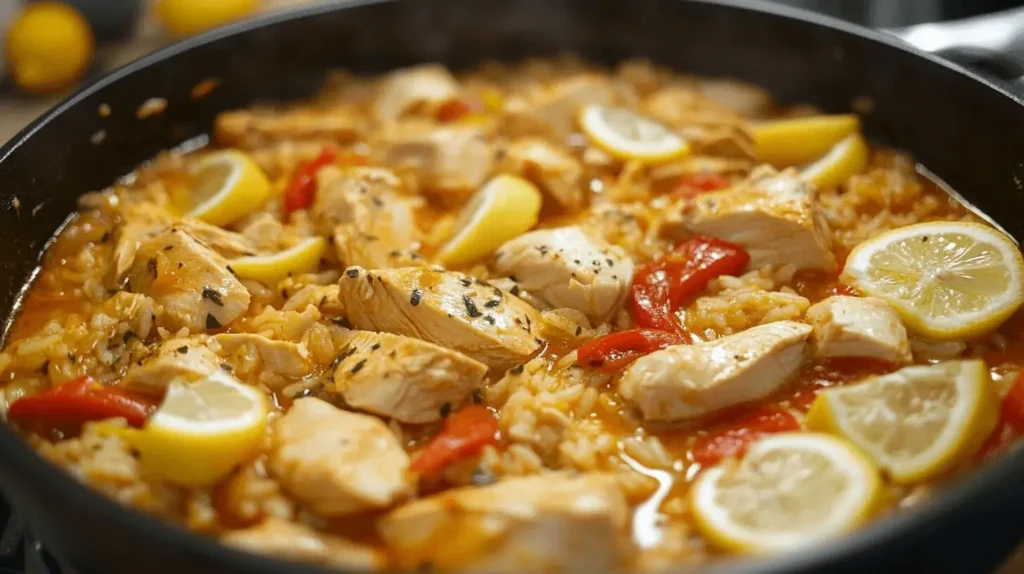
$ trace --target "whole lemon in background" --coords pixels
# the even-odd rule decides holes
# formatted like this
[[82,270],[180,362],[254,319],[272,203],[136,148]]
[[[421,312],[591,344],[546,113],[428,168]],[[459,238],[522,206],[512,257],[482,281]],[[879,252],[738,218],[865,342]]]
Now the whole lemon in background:
[[260,5],[260,0],[158,0],[156,7],[156,17],[168,31],[177,36],[187,36],[211,29],[228,23],[253,12]]
[[86,72],[93,58],[94,40],[89,24],[81,14],[71,6],[57,2],[41,2],[29,5],[16,16],[8,31],[5,44],[5,54],[10,75],[18,87],[29,92],[43,92],[55,90],[65,87],[77,80]]

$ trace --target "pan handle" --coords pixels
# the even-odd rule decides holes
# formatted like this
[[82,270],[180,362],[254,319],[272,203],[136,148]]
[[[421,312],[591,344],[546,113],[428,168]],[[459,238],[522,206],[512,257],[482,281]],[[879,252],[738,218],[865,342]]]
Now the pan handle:
[[885,30],[921,50],[941,56],[961,64],[980,69],[1001,79],[1009,81],[1016,80],[1017,87],[1024,86],[1021,79],[1024,75],[1024,8],[1016,8],[981,16],[944,22],[922,24]]

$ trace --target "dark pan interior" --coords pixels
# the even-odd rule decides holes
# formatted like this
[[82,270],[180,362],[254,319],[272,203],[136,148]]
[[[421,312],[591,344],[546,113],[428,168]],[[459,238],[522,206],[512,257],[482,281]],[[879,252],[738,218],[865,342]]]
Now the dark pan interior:
[[[762,84],[784,101],[813,103],[829,111],[848,111],[853,97],[869,97],[875,105],[864,126],[874,140],[906,149],[1015,236],[1024,238],[1024,108],[1018,100],[965,72],[897,45],[897,41],[828,19],[739,0],[414,0],[410,1],[342,2],[240,25],[181,44],[133,64],[81,92],[0,149],[0,315],[6,325],[44,246],[74,208],[77,195],[104,187],[159,151],[206,133],[216,113],[260,99],[289,99],[311,94],[328,68],[342,67],[369,74],[423,61],[439,61],[460,69],[485,60],[574,52],[608,64],[640,55],[681,70],[715,76],[733,76]],[[292,566],[237,553],[116,506],[76,484],[38,458],[0,424],[0,483],[39,536],[59,553],[90,572],[319,572],[314,567]],[[936,504],[888,520],[857,536],[769,562],[725,565],[740,570],[858,572],[895,564],[936,571],[983,572],[1024,535],[1024,453],[1020,450],[947,492]],[[136,118],[137,107],[154,96],[168,100],[165,112],[145,119]],[[221,82],[207,97],[193,98],[192,87],[211,77]],[[107,118],[98,113],[101,103],[113,110]],[[105,137],[97,145],[90,140],[101,129]]]

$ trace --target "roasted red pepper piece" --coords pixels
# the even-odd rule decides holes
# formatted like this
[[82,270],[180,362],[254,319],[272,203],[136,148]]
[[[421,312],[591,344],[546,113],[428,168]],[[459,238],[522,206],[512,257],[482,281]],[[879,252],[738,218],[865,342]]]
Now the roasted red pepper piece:
[[593,339],[577,349],[577,364],[607,372],[618,372],[640,357],[669,346],[686,342],[677,333],[653,329],[634,329],[613,333]]
[[446,102],[439,107],[436,113],[437,119],[444,123],[448,123],[456,121],[460,118],[473,112],[475,106],[464,100],[458,99],[454,99]]
[[419,453],[410,464],[410,470],[426,476],[435,476],[454,462],[478,455],[486,445],[497,444],[498,423],[491,411],[484,406],[472,404],[464,407],[446,419],[443,428]]
[[15,420],[33,419],[55,423],[75,423],[123,416],[131,426],[141,427],[156,407],[153,402],[124,390],[100,384],[86,375],[53,387],[38,395],[17,399],[8,409],[8,419]]
[[714,465],[727,458],[741,457],[753,442],[770,434],[789,431],[799,430],[799,423],[793,415],[777,407],[764,407],[746,413],[722,425],[697,439],[691,449],[691,455],[694,461],[705,467]]
[[313,202],[316,190],[316,174],[322,168],[333,163],[337,157],[337,151],[333,148],[326,146],[315,159],[299,167],[293,176],[285,193],[284,204],[286,213],[308,208]]
[[679,185],[671,192],[671,196],[676,199],[684,199],[693,197],[700,194],[715,191],[729,187],[731,185],[730,181],[723,176],[715,173],[702,173],[689,174],[681,178]]
[[697,236],[679,245],[667,255],[640,268],[634,276],[631,292],[631,304],[634,320],[638,326],[674,332],[688,337],[674,313],[706,287],[711,280],[719,276],[737,274],[746,267],[750,259],[749,254],[741,247],[717,238]]

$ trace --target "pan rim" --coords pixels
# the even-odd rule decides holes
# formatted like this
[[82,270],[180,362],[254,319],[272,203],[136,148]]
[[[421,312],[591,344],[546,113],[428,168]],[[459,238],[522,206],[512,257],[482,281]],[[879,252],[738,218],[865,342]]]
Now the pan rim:
[[[1017,448],[954,484],[946,486],[929,502],[877,520],[855,533],[828,543],[774,557],[751,560],[734,558],[712,566],[705,571],[714,573],[793,572],[807,571],[835,566],[916,532],[927,531],[929,527],[963,513],[968,507],[1014,485],[1016,474],[1024,474],[1024,448]],[[245,552],[114,501],[46,461],[4,422],[0,427],[0,449],[12,469],[73,492],[83,511],[125,531],[145,532],[152,541],[210,561],[214,564],[255,573],[290,571],[299,574],[325,574],[338,571],[305,563],[293,562]],[[0,166],[39,130],[86,99],[140,70],[200,47],[257,30],[338,11],[401,0],[337,0],[255,17],[176,43],[128,63],[78,90],[35,120],[0,147]],[[795,20],[841,34],[875,42],[917,57],[981,84],[1024,108],[1024,98],[982,76],[953,63],[914,48],[892,35],[798,8],[767,3],[760,0],[661,0],[668,2],[687,2],[760,13]],[[7,325],[0,340],[7,338]]]

